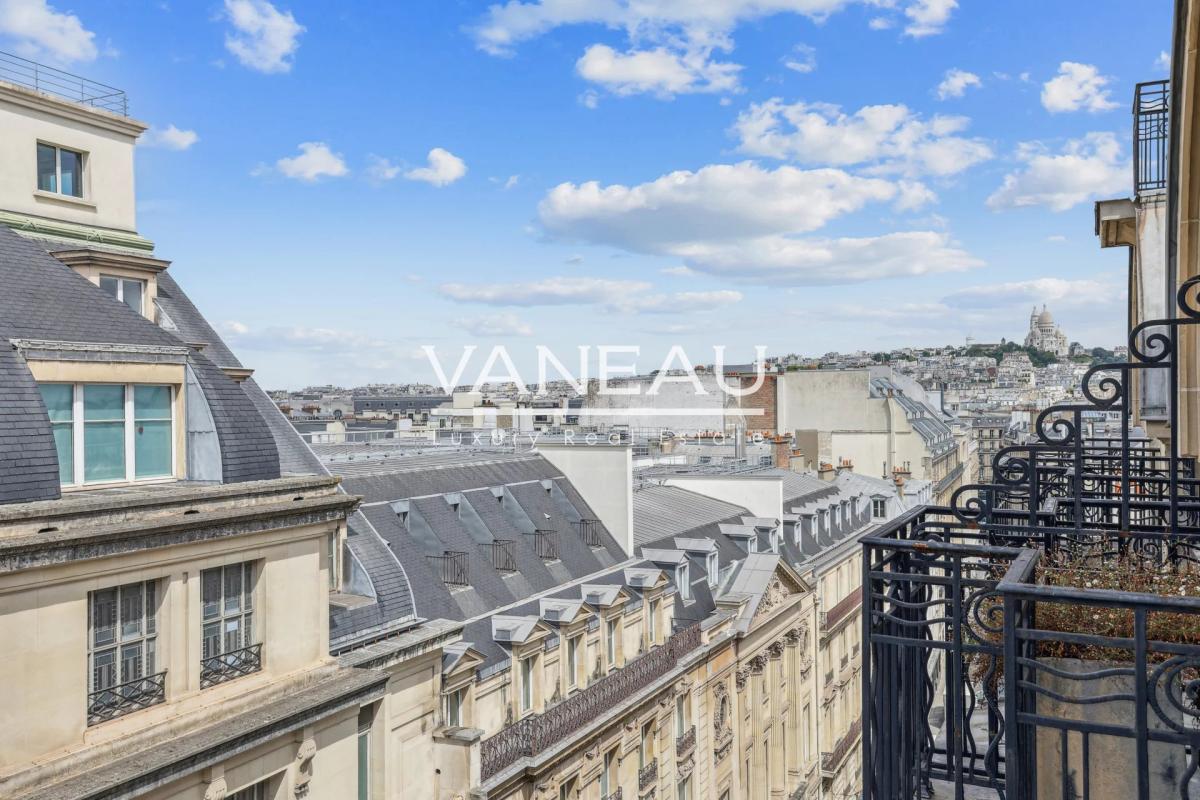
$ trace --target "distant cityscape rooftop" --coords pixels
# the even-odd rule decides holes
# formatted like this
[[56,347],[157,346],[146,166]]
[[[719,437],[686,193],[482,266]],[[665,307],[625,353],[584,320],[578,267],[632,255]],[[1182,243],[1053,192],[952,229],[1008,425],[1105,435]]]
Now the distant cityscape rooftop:
[[123,116],[128,116],[128,100],[125,91],[84,77],[26,59],[11,53],[0,51],[0,81],[56,98],[77,103]]

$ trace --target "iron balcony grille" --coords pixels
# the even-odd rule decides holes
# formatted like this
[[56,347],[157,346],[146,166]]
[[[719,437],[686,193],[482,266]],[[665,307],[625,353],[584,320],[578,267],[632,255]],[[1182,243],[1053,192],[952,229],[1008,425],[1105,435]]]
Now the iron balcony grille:
[[481,742],[481,780],[486,782],[521,759],[534,757],[592,723],[603,714],[620,705],[677,667],[681,658],[700,647],[702,642],[699,624],[695,624],[672,635],[662,646],[658,646],[539,714],[524,717]]
[[448,586],[469,586],[468,553],[459,551],[445,551],[441,556],[426,556],[434,567],[443,583]]
[[113,87],[29,60],[0,50],[0,80],[12,84],[41,93],[125,116],[129,115],[126,92]]
[[1138,83],[1135,90],[1133,140],[1133,160],[1135,192],[1138,196],[1166,191],[1167,185],[1168,137],[1170,90],[1168,80]]
[[534,539],[535,551],[538,556],[544,560],[551,561],[559,559],[559,541],[558,532],[554,530],[542,529],[537,529],[534,533]]
[[658,775],[658,762],[655,758],[639,770],[638,777],[638,782],[639,792],[643,792],[653,785],[657,781]]
[[677,759],[682,759],[695,748],[696,742],[696,726],[692,725],[682,736],[677,737],[676,742],[676,755]]
[[135,711],[165,702],[165,671],[159,673],[130,681],[90,693],[88,697],[88,707],[87,722],[89,726],[113,719]]
[[498,571],[507,572],[517,572],[517,563],[515,553],[515,540],[496,540],[485,546],[489,549],[492,566]]
[[577,523],[579,528],[581,538],[588,547],[596,548],[600,548],[604,546],[601,530],[601,524],[598,519],[588,518],[584,518]]
[[861,719],[855,719],[847,731],[836,743],[832,751],[822,752],[820,762],[821,770],[823,777],[833,777],[861,734]]
[[203,659],[201,664],[200,687],[206,688],[260,671],[262,667],[261,655],[262,645],[256,644]]

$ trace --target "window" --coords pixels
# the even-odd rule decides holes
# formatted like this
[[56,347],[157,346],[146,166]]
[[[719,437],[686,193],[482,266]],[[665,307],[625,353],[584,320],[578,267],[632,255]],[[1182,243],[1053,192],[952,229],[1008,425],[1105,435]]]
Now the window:
[[150,581],[115,587],[89,593],[89,625],[88,656],[89,684],[88,723],[94,724],[162,701],[165,697],[163,677],[157,670],[156,646],[158,597],[157,582]]
[[370,732],[374,715],[374,708],[369,706],[360,708],[358,723],[357,748],[357,766],[358,800],[370,800],[371,795],[370,786],[371,773],[370,768]]
[[660,604],[658,600],[654,600],[648,608],[649,643],[654,644],[657,637],[657,619],[659,612],[659,608]]
[[166,385],[82,384],[41,384],[40,389],[50,420],[58,458],[60,479],[63,485],[140,480],[171,477],[174,471],[174,388]]
[[691,787],[691,776],[681,779],[677,785],[677,800],[691,800],[692,796]]
[[534,670],[536,657],[529,657],[521,661],[521,708],[522,712],[529,711],[533,706],[533,692]]
[[205,570],[201,574],[202,642],[201,688],[257,671],[261,666],[261,654],[254,635],[254,594],[255,572],[253,563],[247,562]]
[[604,755],[602,771],[600,775],[600,792],[601,800],[607,800],[611,793],[615,792],[615,788],[617,784],[616,767],[616,748],[608,750]]
[[676,582],[680,597],[685,602],[690,602],[691,598],[690,571],[688,563],[683,563],[678,566],[676,573]]
[[108,275],[100,275],[99,284],[101,289],[115,299],[124,303],[140,315],[144,315],[143,299],[145,294],[145,281]]
[[618,619],[608,619],[606,622],[606,640],[608,664],[615,667],[617,660],[617,643]]
[[577,794],[576,787],[577,779],[573,777],[560,785],[559,796],[560,800],[573,800]]
[[444,721],[446,727],[464,727],[464,708],[466,700],[466,686],[445,694],[445,708]]
[[874,499],[872,502],[872,515],[876,518],[884,518],[886,515],[886,501],[882,499]]
[[686,704],[686,695],[681,693],[676,698],[675,718],[676,720],[676,737],[680,738],[686,733],[688,728],[686,714],[687,709]]
[[719,570],[718,555],[715,551],[707,555],[707,577],[708,585],[714,588],[717,586],[719,578]]
[[37,143],[37,188],[41,191],[77,197],[83,197],[83,153],[42,143]]
[[259,782],[235,792],[226,795],[226,800],[267,800],[273,795],[269,792],[270,786],[270,779]]
[[567,646],[567,684],[568,688],[574,688],[578,681],[578,654],[580,637],[576,636],[568,639]]
[[647,722],[642,725],[639,746],[639,770],[643,769],[654,759],[653,746],[653,722]]

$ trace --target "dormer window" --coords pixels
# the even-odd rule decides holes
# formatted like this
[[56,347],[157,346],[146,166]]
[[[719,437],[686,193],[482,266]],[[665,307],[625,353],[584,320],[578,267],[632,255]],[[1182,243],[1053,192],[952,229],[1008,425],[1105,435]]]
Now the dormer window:
[[707,557],[707,578],[709,586],[715,588],[717,585],[719,577],[718,554],[715,552],[710,552]]
[[676,574],[676,580],[680,597],[685,602],[690,602],[691,598],[691,590],[689,570],[689,566],[686,562],[678,566]]
[[65,195],[79,198],[83,198],[83,175],[84,153],[43,143],[37,143],[37,187],[39,191]]
[[886,500],[880,499],[874,499],[872,502],[872,516],[877,519],[881,519],[886,517]]
[[144,302],[146,282],[142,280],[102,274],[99,279],[99,284],[101,289],[115,299],[124,303],[137,313],[144,316]]

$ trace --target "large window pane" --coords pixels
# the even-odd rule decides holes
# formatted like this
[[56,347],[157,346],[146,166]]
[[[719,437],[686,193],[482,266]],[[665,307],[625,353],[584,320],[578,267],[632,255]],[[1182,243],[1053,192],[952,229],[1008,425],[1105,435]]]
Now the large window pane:
[[92,596],[92,616],[93,646],[98,647],[113,643],[116,639],[117,601],[117,589],[112,589],[94,592]]
[[139,280],[124,280],[122,283],[122,298],[124,303],[139,314],[143,314],[143,282]]
[[50,419],[59,467],[60,483],[69,484],[74,483],[74,442],[73,419],[73,386],[69,384],[46,384],[39,387]]
[[102,275],[99,279],[99,285],[101,289],[115,299],[119,299],[120,287],[120,279],[110,276]]
[[84,387],[84,416],[85,420],[84,443],[85,481],[118,480],[126,478],[124,406],[125,390],[123,386],[91,385]]
[[68,150],[60,149],[59,154],[61,185],[63,194],[82,198],[83,158],[81,153]]
[[172,474],[171,403],[171,392],[168,386],[134,386],[135,446],[135,478],[166,476]]
[[43,144],[37,144],[37,168],[38,182],[37,186],[39,190],[49,192],[57,192],[57,181],[56,148]]

